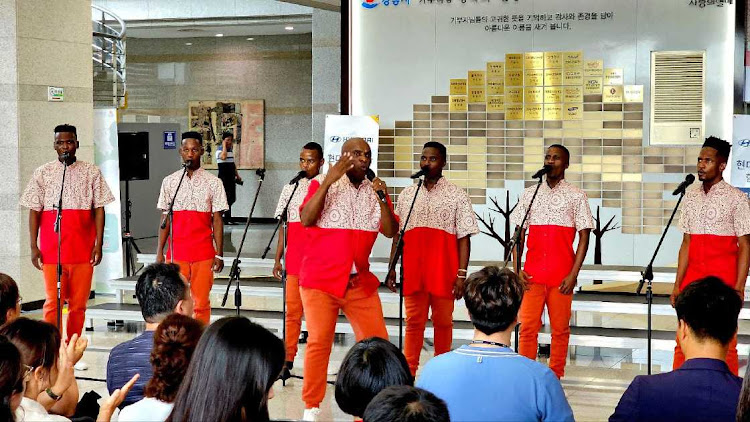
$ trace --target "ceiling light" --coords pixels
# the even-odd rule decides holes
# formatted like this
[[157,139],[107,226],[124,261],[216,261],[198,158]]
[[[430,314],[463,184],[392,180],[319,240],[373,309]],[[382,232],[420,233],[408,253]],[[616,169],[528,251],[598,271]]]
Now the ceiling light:
[[222,37],[225,35],[222,33],[218,33],[214,36],[218,37]]
[[251,41],[255,39],[252,37],[250,37],[245,40]]
[[294,27],[292,26],[287,26],[286,25],[285,30],[290,31],[294,30]]
[[190,46],[194,44],[191,42],[186,42],[185,45],[188,46]]

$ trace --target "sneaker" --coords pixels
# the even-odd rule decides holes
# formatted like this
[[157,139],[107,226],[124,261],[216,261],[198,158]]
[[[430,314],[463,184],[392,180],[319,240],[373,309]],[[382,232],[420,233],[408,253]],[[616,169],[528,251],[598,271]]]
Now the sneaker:
[[77,371],[84,371],[88,369],[90,369],[89,368],[88,364],[83,361],[79,361],[74,365],[74,369]]
[[305,421],[316,421],[318,416],[321,412],[320,408],[315,407],[313,408],[305,409],[304,411],[302,420]]

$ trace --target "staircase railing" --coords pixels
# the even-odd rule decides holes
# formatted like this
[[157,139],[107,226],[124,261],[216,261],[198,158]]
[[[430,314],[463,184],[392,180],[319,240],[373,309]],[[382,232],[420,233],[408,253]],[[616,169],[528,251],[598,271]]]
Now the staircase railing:
[[126,24],[117,15],[103,7],[92,4],[92,56],[94,69],[94,105],[99,106],[109,106],[120,107],[124,105],[126,90],[126,44],[125,40]]

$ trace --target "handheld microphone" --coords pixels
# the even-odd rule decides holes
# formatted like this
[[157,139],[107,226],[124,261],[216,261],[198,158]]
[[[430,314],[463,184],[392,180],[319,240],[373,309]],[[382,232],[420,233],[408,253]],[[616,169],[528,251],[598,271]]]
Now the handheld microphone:
[[[367,179],[371,181],[372,182],[374,178],[376,178],[375,174],[372,170],[368,168],[366,174]],[[386,197],[384,192],[380,190],[376,190],[376,192],[380,200],[384,203],[386,203]]]
[[532,177],[533,179],[537,179],[542,177],[542,176],[546,174],[551,170],[551,166],[547,165],[544,165],[542,169],[538,170]]
[[690,185],[694,182],[695,178],[696,177],[692,174],[687,174],[684,181],[673,191],[673,195],[676,195],[683,194],[689,185]]
[[426,168],[422,168],[417,172],[410,176],[411,179],[415,179],[419,178],[423,176],[427,173],[427,169]]
[[293,185],[297,183],[303,178],[306,176],[306,172],[304,171],[299,171],[299,172],[289,183],[289,185]]

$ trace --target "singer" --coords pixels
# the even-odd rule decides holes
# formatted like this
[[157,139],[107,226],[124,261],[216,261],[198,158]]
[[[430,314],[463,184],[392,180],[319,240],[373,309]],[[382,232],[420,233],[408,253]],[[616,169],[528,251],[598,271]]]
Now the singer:
[[[288,223],[285,261],[286,271],[286,306],[287,311],[285,320],[286,330],[286,353],[285,366],[282,376],[288,379],[297,352],[303,313],[303,306],[299,291],[299,272],[304,250],[307,244],[306,232],[302,226],[299,211],[303,201],[307,194],[312,179],[319,175],[320,169],[324,163],[322,146],[315,142],[308,142],[302,149],[299,156],[299,167],[303,176],[297,180],[298,186],[291,200],[289,198],[294,190],[294,184],[286,184],[282,190],[275,213],[275,218],[281,218],[285,205],[289,203],[286,219]],[[284,249],[283,234],[279,234],[273,274],[277,279],[281,280],[283,270],[281,260]]]
[[377,190],[385,194],[387,187],[378,177],[371,181],[365,178],[371,163],[371,149],[363,138],[351,138],[342,145],[342,156],[328,171],[327,175],[315,177],[311,182],[301,210],[301,221],[308,231],[308,246],[303,257],[299,277],[300,290],[309,334],[305,355],[302,399],[305,403],[304,420],[314,420],[319,411],[319,406],[325,395],[327,370],[339,309],[343,311],[351,324],[357,341],[374,336],[388,338],[378,293],[379,279],[369,271],[369,256],[379,231],[390,239],[397,233],[398,222],[387,194],[384,201],[378,199]]
[[[406,332],[404,342],[404,353],[413,376],[416,375],[424,339],[424,332],[430,308],[432,311],[431,319],[434,329],[434,356],[450,351],[452,340],[454,300],[462,298],[470,252],[470,236],[479,233],[477,222],[470,200],[466,192],[443,177],[442,172],[446,164],[446,147],[439,142],[429,142],[424,145],[419,164],[425,177],[424,183],[416,198],[409,224],[404,233],[403,272],[403,290],[406,315]],[[416,184],[404,189],[398,197],[396,213],[403,225],[416,192]],[[396,274],[393,270],[387,276],[386,285],[395,292]],[[395,253],[398,238],[394,239],[391,256]]]
[[[187,132],[182,134],[182,140],[179,152],[185,167],[165,177],[162,183],[157,208],[163,210],[166,225],[160,229],[155,262],[165,263],[164,248],[169,235],[173,236],[175,251],[167,250],[168,259],[179,265],[181,273],[189,282],[194,303],[194,317],[208,325],[211,312],[209,296],[213,281],[213,272],[220,272],[223,268],[223,226],[222,213],[228,209],[226,194],[219,178],[201,168],[201,157],[204,152],[202,136],[196,132]],[[174,233],[170,233],[170,224],[167,212],[184,170],[186,174],[173,203],[174,217],[173,227]]]
[[[528,228],[528,252],[523,270],[518,273],[527,290],[524,295],[519,312],[520,331],[519,340],[519,354],[535,360],[537,355],[538,337],[543,309],[547,306],[552,332],[549,366],[559,379],[564,375],[570,330],[572,296],[579,272],[587,251],[590,231],[594,226],[587,196],[581,189],[570,184],[564,179],[570,156],[569,151],[564,146],[555,144],[548,147],[545,156],[545,167],[549,166],[520,238],[524,240],[524,233]],[[518,227],[522,221],[536,186],[526,188],[518,205],[510,216],[511,222]],[[575,255],[572,247],[577,231],[579,240]],[[513,249],[514,260],[520,265],[521,259]]]
[[62,271],[61,284],[61,303],[67,300],[69,312],[66,327],[66,336],[69,340],[73,334],[81,334],[87,302],[90,294],[93,270],[101,261],[105,217],[104,206],[115,200],[99,169],[93,164],[76,160],[76,152],[79,146],[76,127],[65,124],[54,128],[54,148],[59,158],[36,169],[20,199],[20,205],[29,208],[29,227],[32,265],[43,271],[45,284],[45,301],[43,307],[43,319],[52,324],[57,324],[57,234],[54,230],[57,204],[61,193],[63,171],[66,163],[67,168],[63,190],[63,205],[60,231],[62,239],[61,256]]
[[[712,136],[706,139],[698,157],[697,166],[698,177],[703,186],[687,190],[682,206],[680,221],[680,227],[684,234],[678,257],[678,264],[675,284],[671,297],[673,307],[676,296],[690,283],[708,276],[716,276],[736,290],[738,295],[744,300],[744,290],[750,262],[750,208],[746,194],[722,180],[722,173],[726,168],[731,146],[728,142]],[[739,366],[737,351],[737,338],[736,333],[727,350],[726,362],[733,374],[738,374]],[[677,369],[684,363],[685,358],[678,340],[675,350],[673,368]]]

